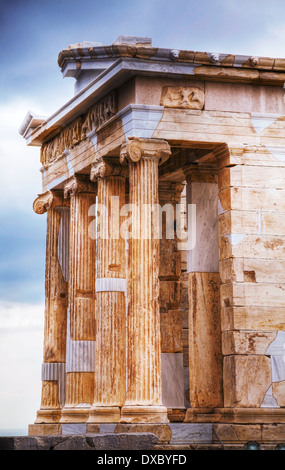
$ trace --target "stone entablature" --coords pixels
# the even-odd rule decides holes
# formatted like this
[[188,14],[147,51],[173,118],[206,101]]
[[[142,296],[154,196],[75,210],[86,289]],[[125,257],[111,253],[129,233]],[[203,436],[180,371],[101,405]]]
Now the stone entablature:
[[50,141],[42,145],[41,150],[41,164],[45,167],[54,160],[62,155],[65,151],[70,149],[85,139],[88,134],[93,131],[97,131],[102,125],[116,114],[117,108],[117,101],[116,92],[113,91],[90,108],[86,114],[77,119],[69,125],[57,136]]

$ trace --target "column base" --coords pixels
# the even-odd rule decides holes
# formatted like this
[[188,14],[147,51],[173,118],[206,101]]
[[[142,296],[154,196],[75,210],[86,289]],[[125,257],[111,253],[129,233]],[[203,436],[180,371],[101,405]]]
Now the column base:
[[285,408],[189,408],[187,410],[184,422],[195,423],[225,423],[248,424],[260,424],[285,423]]
[[86,423],[89,417],[90,409],[92,407],[67,407],[67,406],[62,409],[61,414],[61,418],[59,422],[62,423]]
[[61,409],[41,409],[37,411],[37,416],[35,422],[35,424],[50,424],[57,423],[60,421],[61,415]]
[[159,423],[161,424],[165,423],[169,423],[167,412],[167,408],[163,406],[148,406],[132,405],[128,405],[121,408],[121,416],[120,423]]
[[120,422],[120,418],[121,414],[120,412],[120,408],[115,406],[105,407],[95,406],[90,409],[88,423],[116,423]]

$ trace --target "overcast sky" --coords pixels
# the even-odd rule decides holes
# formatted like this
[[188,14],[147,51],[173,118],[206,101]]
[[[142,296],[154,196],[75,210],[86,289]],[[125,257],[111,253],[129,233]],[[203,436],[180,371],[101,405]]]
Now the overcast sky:
[[70,78],[62,78],[57,62],[58,52],[70,44],[85,41],[102,42],[105,46],[113,43],[119,35],[151,36],[153,46],[201,51],[277,57],[285,57],[285,0],[145,0],[141,1],[115,0],[9,0],[0,4],[0,61],[1,65],[0,84],[0,157],[1,161],[0,184],[1,189],[0,208],[0,396],[0,428],[16,428],[27,429],[28,424],[33,422],[40,404],[40,375],[42,359],[45,246],[45,216],[35,215],[32,210],[32,202],[41,190],[39,148],[27,147],[18,130],[28,110],[47,117],[73,96],[74,81]]

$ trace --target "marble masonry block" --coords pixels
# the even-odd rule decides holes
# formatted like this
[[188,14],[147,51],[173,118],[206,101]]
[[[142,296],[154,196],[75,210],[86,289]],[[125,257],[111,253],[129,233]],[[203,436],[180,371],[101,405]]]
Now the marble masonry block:
[[183,271],[187,271],[187,251],[185,250],[180,250],[181,256],[181,269],[182,273]]
[[285,305],[284,284],[272,284],[268,283],[264,284],[250,282],[238,283],[233,282],[231,283],[221,285],[221,306],[225,308],[230,306],[235,307],[239,307],[243,306],[248,307],[254,307],[261,306],[270,308],[271,307],[280,307],[284,309]]
[[[213,424],[213,429],[216,433],[220,440],[224,443],[230,443],[254,441],[261,442],[261,424],[247,424],[245,425],[220,423],[218,424]],[[218,438],[216,436],[213,432],[213,442],[218,442]]]
[[183,368],[184,374],[184,398],[185,408],[189,408],[190,406],[190,391],[189,372],[189,365],[188,367],[184,366]]
[[113,44],[114,45],[120,45],[124,44],[131,45],[144,45],[151,46],[152,44],[152,38],[148,37],[130,36],[124,35],[120,35]]
[[278,408],[278,405],[276,400],[273,395],[272,390],[272,386],[270,386],[266,393],[264,397],[263,404],[262,402],[261,407],[266,408]]
[[86,424],[84,423],[64,423],[60,426],[62,426],[62,434],[64,435],[68,435],[85,434],[86,432]]
[[195,244],[188,252],[187,262],[188,272],[210,272],[214,273],[219,271],[219,241],[218,218],[218,184],[199,182],[191,182],[187,184],[187,204],[196,204],[196,227],[196,231]]
[[160,307],[160,311],[164,313],[170,310],[174,310],[180,308],[180,282],[176,280],[172,281],[172,280],[169,281],[160,279],[159,303]]
[[276,87],[259,86],[257,87],[242,83],[223,83],[208,81],[205,84],[206,95],[205,98],[205,109],[209,110],[235,112],[247,112],[253,115],[261,113],[261,117],[266,116],[267,120],[270,120],[272,113],[278,113],[283,114],[284,105],[282,93],[280,89]]
[[42,423],[40,424],[33,424],[29,425],[28,430],[28,435],[31,436],[41,436],[56,435],[60,435],[62,432],[62,425],[60,424],[48,424]]
[[243,355],[233,355],[224,357],[224,381],[224,407],[260,407],[263,402],[265,395],[271,384],[271,375],[270,358],[265,356]]
[[105,424],[100,424],[100,433],[112,433],[114,432],[116,427],[116,423],[112,424],[114,423],[103,423]]
[[171,353],[182,352],[183,348],[182,339],[182,312],[179,310],[170,310],[166,313],[161,313],[160,316],[161,343],[161,353]]
[[[183,366],[188,368],[189,371],[189,344],[187,344],[183,346]],[[186,332],[186,330],[188,334],[188,329],[183,329],[182,335],[183,333],[185,337]]]
[[221,307],[221,323],[222,331],[234,329],[238,330],[243,329],[250,330],[248,329],[263,331],[275,331],[284,328],[284,307],[271,307],[250,305],[252,306],[226,307]]
[[219,192],[219,198],[223,210],[233,210],[256,211],[256,210],[278,212],[283,212],[285,203],[284,200],[284,190],[275,190],[275,188],[263,188],[235,187],[227,188]]
[[181,308],[182,316],[182,325],[183,329],[187,329],[188,327],[188,321],[189,311],[189,307],[188,304],[186,308]]
[[283,188],[284,184],[285,168],[271,166],[257,165],[236,165],[222,169],[219,176],[219,189],[222,190],[228,187],[235,187],[242,188],[242,187],[258,189],[269,188]]
[[227,211],[220,214],[219,221],[219,236],[226,236],[230,234],[255,234],[259,233],[259,216],[258,212],[238,211]]
[[187,274],[186,272],[182,274],[180,278],[180,288],[181,292],[180,301],[180,307],[183,308],[187,307],[189,302],[188,295],[188,281]]
[[203,443],[212,443],[212,424],[188,423],[170,423],[169,426],[171,430],[172,434],[172,438],[171,439],[170,444],[181,444],[198,442]]
[[189,332],[188,328],[183,328],[182,333],[183,352],[183,366],[189,368]]
[[184,422],[184,421],[186,414],[186,409],[169,409],[167,410],[167,414],[169,421],[170,422]]
[[272,394],[275,399],[279,407],[285,407],[285,380],[278,382],[274,382],[272,385]]
[[115,429],[115,433],[152,433],[158,437],[158,443],[169,443],[171,439],[172,435],[171,430],[168,424],[122,424],[117,424]]
[[[177,251],[177,243],[175,239],[164,239],[163,237],[160,241],[160,266],[159,275],[165,277],[174,276],[179,276],[181,269],[181,260],[180,251]],[[164,234],[164,227],[162,227],[162,234]]]
[[285,260],[273,259],[265,260],[267,259],[249,258],[230,258],[220,261],[220,270],[221,282],[224,284],[231,282],[246,282],[269,283],[282,283],[283,281],[285,266]]
[[100,425],[98,424],[91,423],[87,423],[86,428],[86,433],[93,434],[99,433],[100,431]]
[[270,344],[274,339],[276,335],[276,332],[256,331],[227,331],[222,333],[222,347],[223,355],[242,354],[252,354],[257,355],[259,354],[264,355],[267,349]]
[[228,258],[253,258],[270,260],[271,259],[284,259],[284,236],[272,235],[248,234],[228,234],[230,235],[220,237],[219,242],[220,260],[224,260]]
[[164,407],[171,408],[184,408],[184,383],[183,360],[183,353],[161,353],[161,372],[162,394],[162,403]]
[[271,356],[271,366],[272,382],[280,382],[285,380],[285,357],[283,356]]
[[280,442],[284,442],[285,430],[285,424],[263,424],[261,427],[262,441],[265,442],[273,442],[275,443],[279,441]]
[[278,331],[276,337],[269,346],[266,352],[267,355],[278,356],[285,356],[285,331]]

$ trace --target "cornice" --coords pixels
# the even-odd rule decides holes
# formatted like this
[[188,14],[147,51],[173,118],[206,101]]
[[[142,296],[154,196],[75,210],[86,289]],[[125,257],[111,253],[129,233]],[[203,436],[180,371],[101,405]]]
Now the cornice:
[[135,75],[148,75],[154,77],[192,79],[258,85],[283,86],[285,82],[285,58],[274,58],[192,51],[152,47],[151,43],[143,45],[139,44],[114,44],[106,46],[87,44],[78,45],[64,49],[60,53],[58,59],[59,65],[64,69],[69,66],[74,69],[77,75],[80,71],[97,69],[98,73],[90,82],[56,112],[46,119],[41,118],[38,127],[35,120],[30,123],[26,120],[21,127],[21,133],[26,139],[28,145],[39,146],[53,137],[106,95]]

